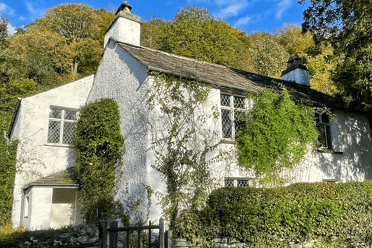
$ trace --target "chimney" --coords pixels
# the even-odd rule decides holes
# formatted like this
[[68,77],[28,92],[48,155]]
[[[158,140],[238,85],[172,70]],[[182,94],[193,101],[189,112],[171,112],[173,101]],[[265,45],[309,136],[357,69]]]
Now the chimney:
[[287,64],[287,68],[284,72],[283,70],[281,78],[283,80],[294,82],[298,84],[308,86],[310,87],[310,77],[309,72],[307,68],[302,62],[299,56],[295,55],[288,60]]
[[119,7],[115,14],[116,15],[114,20],[109,27],[106,32],[104,42],[104,47],[106,47],[108,40],[111,38],[118,42],[121,42],[138,46],[140,46],[141,26],[141,18],[131,13],[132,8],[126,0]]

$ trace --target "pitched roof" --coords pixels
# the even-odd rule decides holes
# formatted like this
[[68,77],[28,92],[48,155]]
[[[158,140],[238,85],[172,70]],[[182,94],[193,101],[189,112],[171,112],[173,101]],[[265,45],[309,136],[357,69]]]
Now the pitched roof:
[[39,179],[28,184],[23,188],[25,189],[34,186],[67,186],[71,187],[75,186],[75,187],[79,185],[77,180],[77,176],[75,170],[75,168],[71,167],[64,171],[61,171],[45,177]]
[[233,89],[247,91],[256,91],[265,88],[281,89],[286,88],[291,94],[294,99],[315,107],[328,107],[334,109],[345,109],[345,105],[341,98],[335,98],[312,89],[310,87],[291,82],[273,78],[241,70],[210,63],[197,61],[197,60],[175,55],[145,47],[140,47],[117,42],[121,47],[138,60],[151,71],[161,72],[179,77],[198,81],[213,85],[218,88]]

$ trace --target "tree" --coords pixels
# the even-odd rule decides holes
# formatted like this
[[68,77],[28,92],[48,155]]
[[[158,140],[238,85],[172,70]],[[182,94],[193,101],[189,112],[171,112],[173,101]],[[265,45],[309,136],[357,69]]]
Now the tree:
[[250,51],[254,72],[265,75],[270,76],[279,77],[281,72],[286,69],[286,62],[288,61],[289,55],[286,51],[283,46],[278,43],[273,35],[266,33],[256,33],[251,35],[252,41],[253,39]]
[[186,8],[179,11],[175,18],[171,22],[166,22],[158,19],[154,19],[150,22],[144,25],[143,44],[152,48],[161,50],[167,52],[208,62],[220,64],[236,68],[243,53],[248,55],[247,46],[243,37],[247,35],[243,32],[235,30],[225,22],[221,20],[213,19],[207,9],[186,6]]
[[[372,15],[372,6],[369,1],[361,0],[352,1],[330,0],[312,0],[310,6],[304,13],[304,20],[303,27],[304,31],[311,31],[314,35],[315,41],[318,43],[330,42],[335,48],[335,54],[341,56],[340,64],[338,64],[333,78],[340,91],[349,102],[360,102],[365,109],[372,109],[372,82],[371,65],[372,25],[371,21]],[[300,1],[304,4],[305,0]]]
[[291,56],[295,55],[299,55],[306,64],[310,72],[311,80],[311,87],[314,89],[330,95],[334,95],[338,92],[336,86],[331,78],[332,73],[336,67],[337,63],[336,57],[334,55],[334,49],[330,44],[326,45],[325,44],[316,46],[313,39],[313,35],[309,32],[303,33],[301,27],[291,24],[286,24],[284,28],[276,31],[275,35],[278,41],[286,50]]
[[307,50],[315,45],[312,34],[310,32],[304,33],[302,33],[302,28],[294,24],[285,24],[284,28],[278,30],[274,32],[274,33],[277,38],[278,43],[282,45],[291,56],[298,55],[302,57],[306,54]]
[[20,66],[15,66],[14,72],[11,78],[18,78],[23,77],[32,79],[41,84],[57,84],[61,82],[71,81],[83,76],[91,74],[95,72],[97,68],[103,52],[103,34],[109,24],[114,18],[113,14],[103,10],[96,11],[85,5],[81,4],[63,4],[48,11],[45,17],[39,19],[34,23],[26,27],[23,32],[18,32],[10,41],[9,48],[9,52],[17,61]]
[[1,48],[1,44],[5,42],[5,40],[8,35],[7,26],[8,28],[8,22],[5,18],[1,17],[0,18],[0,46]]

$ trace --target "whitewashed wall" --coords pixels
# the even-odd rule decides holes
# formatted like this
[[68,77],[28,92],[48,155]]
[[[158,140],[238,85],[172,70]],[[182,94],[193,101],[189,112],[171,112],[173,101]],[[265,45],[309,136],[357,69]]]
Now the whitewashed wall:
[[[10,138],[19,140],[17,151],[17,170],[15,180],[13,209],[12,212],[12,221],[15,228],[21,225],[21,211],[22,189],[27,184],[39,179],[64,170],[67,168],[75,165],[75,160],[73,156],[73,150],[68,146],[62,146],[47,144],[47,140],[50,108],[51,105],[78,109],[84,106],[93,82],[94,76],[90,76],[54,89],[29,97],[22,99],[21,107],[18,114],[20,118],[17,118],[15,136]],[[41,202],[41,212],[45,207],[45,211],[50,211],[46,208],[52,207],[46,203]]]
[[[150,143],[147,123],[149,120],[149,110],[146,96],[147,88],[151,81],[148,77],[148,71],[139,61],[135,59],[113,41],[109,41],[99,68],[89,97],[87,102],[92,102],[104,98],[110,98],[116,100],[119,105],[121,117],[121,128],[125,141],[125,154],[120,162],[123,173],[118,185],[118,191],[116,199],[121,200],[130,211],[132,220],[134,222],[147,219],[148,208],[148,197],[146,187],[150,186],[156,190],[162,187],[159,175],[150,168],[153,162],[149,161],[149,153]],[[157,200],[154,195],[151,202],[153,202],[150,220],[159,219],[161,212],[158,205],[156,205]],[[158,183],[151,183],[154,181]]]
[[[121,126],[125,142],[126,152],[121,162],[123,166],[123,177],[120,183],[117,198],[130,205],[132,213],[132,220],[146,219],[155,220],[161,216],[162,211],[158,203],[158,197],[152,196],[152,206],[148,210],[147,185],[156,192],[166,193],[165,186],[162,176],[151,167],[155,163],[154,150],[154,131],[148,129],[155,121],[160,112],[159,106],[150,112],[147,102],[146,94],[147,90],[154,82],[153,78],[148,75],[148,69],[112,41],[107,46],[103,60],[99,69],[88,101],[94,101],[101,98],[113,98],[119,103],[121,115]],[[286,172],[282,175],[293,180],[291,182],[319,182],[325,179],[340,179],[344,181],[359,181],[371,178],[371,168],[367,167],[372,157],[370,131],[367,117],[336,112],[331,128],[334,146],[338,150],[343,150],[343,153],[327,153],[311,150],[307,153],[301,165],[293,170]],[[235,150],[233,144],[223,143],[207,156],[215,184],[213,188],[223,186],[225,177],[254,177],[254,173],[237,165],[235,156],[220,156],[222,151],[233,155]],[[212,89],[203,109],[197,111],[208,113],[213,105],[220,109],[220,89]],[[211,116],[207,122],[208,127],[222,134],[221,119],[214,120]],[[167,128],[160,123],[160,128]],[[134,209],[135,203],[139,203]]]

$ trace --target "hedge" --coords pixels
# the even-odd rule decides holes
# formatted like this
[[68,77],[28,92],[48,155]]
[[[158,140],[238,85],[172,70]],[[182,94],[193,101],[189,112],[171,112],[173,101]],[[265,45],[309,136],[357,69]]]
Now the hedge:
[[200,243],[205,246],[212,246],[211,240],[221,235],[236,239],[246,244],[250,247],[276,247],[287,246],[289,242],[302,243],[320,239],[331,239],[352,247],[360,245],[372,244],[372,180],[367,182],[338,184],[330,183],[308,183],[294,184],[290,186],[270,189],[258,188],[238,188],[228,187],[218,189],[212,192],[204,209],[197,211],[184,211],[180,217],[177,227],[178,234],[196,243]]

